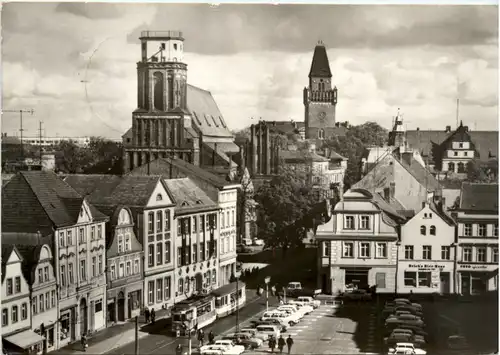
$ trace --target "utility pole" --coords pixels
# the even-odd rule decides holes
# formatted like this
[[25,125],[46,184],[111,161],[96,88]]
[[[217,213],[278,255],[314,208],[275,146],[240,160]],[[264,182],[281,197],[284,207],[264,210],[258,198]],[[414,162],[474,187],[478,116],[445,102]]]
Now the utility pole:
[[39,147],[40,161],[40,165],[42,165],[42,131],[43,133],[42,128],[43,122],[41,121],[39,121]]
[[34,109],[22,109],[20,110],[2,110],[2,113],[7,112],[18,112],[20,115],[20,130],[19,128],[20,136],[20,142],[21,156],[22,161],[24,157],[23,140],[23,130],[24,132],[23,125],[23,113],[30,113],[32,116],[34,113]]
[[238,286],[239,288],[239,281],[237,277],[236,282],[236,333],[239,333],[239,302],[240,298],[239,295],[239,291]]
[[135,319],[135,355],[139,355],[139,331],[138,320],[138,316],[136,316]]

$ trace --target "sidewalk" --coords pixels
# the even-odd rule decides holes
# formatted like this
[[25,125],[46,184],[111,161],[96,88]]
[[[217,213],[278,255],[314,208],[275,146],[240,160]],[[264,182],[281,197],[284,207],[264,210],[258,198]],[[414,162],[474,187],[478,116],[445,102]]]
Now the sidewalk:
[[[135,323],[133,318],[129,321],[115,325],[98,332],[88,338],[88,347],[86,353],[91,354],[104,354],[127,344],[134,342],[135,338]],[[152,333],[157,329],[163,329],[170,326],[170,313],[166,310],[160,310],[156,312],[156,321],[154,325],[150,323],[146,324],[143,316],[139,316],[139,340],[147,336]],[[54,355],[79,354],[84,354],[80,341],[74,343],[50,353]],[[258,298],[256,290],[252,290],[246,289],[246,297],[247,303],[252,302]]]

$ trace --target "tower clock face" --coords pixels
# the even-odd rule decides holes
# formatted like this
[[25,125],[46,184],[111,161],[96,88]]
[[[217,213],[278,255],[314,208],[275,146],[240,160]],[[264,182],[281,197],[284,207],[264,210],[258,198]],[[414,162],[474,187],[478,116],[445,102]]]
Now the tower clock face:
[[326,113],[324,112],[320,112],[318,115],[319,120],[322,122],[324,121],[326,117]]

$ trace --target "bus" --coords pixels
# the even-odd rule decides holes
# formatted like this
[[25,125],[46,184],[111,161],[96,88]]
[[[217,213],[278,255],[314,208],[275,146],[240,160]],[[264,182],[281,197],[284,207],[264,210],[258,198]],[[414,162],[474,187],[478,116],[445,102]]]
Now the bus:
[[221,318],[231,314],[235,312],[239,308],[243,307],[246,301],[246,284],[240,281],[236,281],[221,287],[211,292],[215,299],[215,307],[217,318]]
[[212,294],[202,294],[200,295],[194,295],[182,301],[175,304],[171,311],[172,319],[172,332],[178,336],[184,336],[191,332],[195,331],[213,323],[216,319],[215,298]]

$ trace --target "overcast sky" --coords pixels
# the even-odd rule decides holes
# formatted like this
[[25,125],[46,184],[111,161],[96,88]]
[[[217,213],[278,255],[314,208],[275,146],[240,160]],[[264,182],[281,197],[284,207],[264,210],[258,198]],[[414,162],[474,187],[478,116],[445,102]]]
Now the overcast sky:
[[[25,118],[26,135],[37,135],[38,120],[44,121],[45,135],[99,135],[117,138],[131,126],[131,113],[137,105],[136,63],[140,57],[139,34],[141,30],[182,30],[185,38],[185,61],[188,65],[188,82],[212,92],[230,129],[240,129],[252,123],[251,116],[271,120],[303,120],[302,88],[306,85],[314,47],[319,39],[327,46],[334,84],[338,87],[337,120],[358,124],[371,120],[389,128],[399,106],[409,129],[441,129],[456,122],[456,97],[460,96],[460,118],[474,130],[498,130],[498,8],[493,6],[412,6],[284,5],[236,5],[156,4],[10,3],[2,6],[3,109],[34,108],[35,116]],[[2,119],[2,131],[12,134],[19,129],[19,115],[5,113]],[[87,98],[83,81],[87,83]]]

